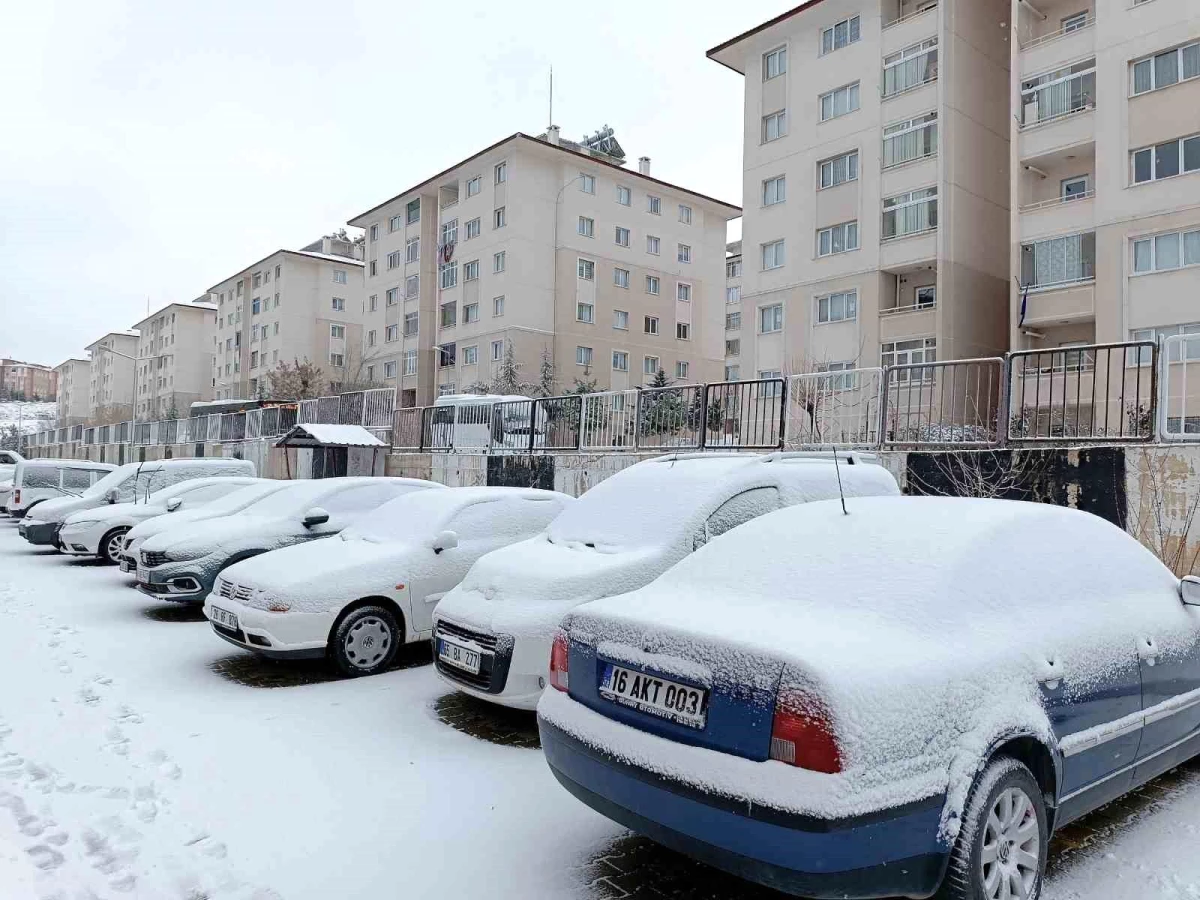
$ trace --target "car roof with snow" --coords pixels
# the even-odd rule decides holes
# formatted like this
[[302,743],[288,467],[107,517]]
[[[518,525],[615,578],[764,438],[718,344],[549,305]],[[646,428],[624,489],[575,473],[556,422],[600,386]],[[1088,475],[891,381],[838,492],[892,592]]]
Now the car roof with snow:
[[[391,500],[366,514],[341,535],[348,541],[360,537],[388,540],[390,531],[415,520],[421,524],[423,532],[435,530],[438,525],[445,522],[460,510],[475,503],[510,498],[522,498],[532,501],[555,501],[564,506],[574,502],[573,498],[559,492],[528,488],[491,486],[487,487],[462,487],[431,491],[416,491]],[[411,530],[404,527],[406,534]]]

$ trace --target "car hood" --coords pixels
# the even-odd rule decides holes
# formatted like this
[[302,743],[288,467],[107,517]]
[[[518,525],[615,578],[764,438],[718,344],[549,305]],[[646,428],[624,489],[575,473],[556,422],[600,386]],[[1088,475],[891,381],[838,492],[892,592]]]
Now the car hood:
[[305,529],[298,520],[260,517],[238,514],[184,525],[148,538],[141,546],[142,552],[164,552],[184,558],[194,558],[224,551],[230,553],[243,549],[272,549],[287,543]]
[[185,525],[189,523],[203,521],[219,517],[216,513],[209,512],[202,508],[188,510],[181,510],[161,518],[156,516],[138,524],[130,532],[128,537],[132,539],[145,539],[169,529]]
[[39,503],[30,510],[26,517],[31,521],[60,522],[73,513],[109,505],[100,497],[60,497]]
[[158,516],[166,513],[165,505],[141,503],[120,503],[92,508],[70,514],[64,521],[65,524],[80,524],[88,522],[97,522],[120,519],[138,521]]
[[542,535],[489,553],[476,562],[462,583],[438,602],[437,613],[497,633],[530,635],[551,634],[567,611],[592,600],[634,590],[650,582],[684,555],[682,548],[655,546],[607,553],[581,544],[556,544]]

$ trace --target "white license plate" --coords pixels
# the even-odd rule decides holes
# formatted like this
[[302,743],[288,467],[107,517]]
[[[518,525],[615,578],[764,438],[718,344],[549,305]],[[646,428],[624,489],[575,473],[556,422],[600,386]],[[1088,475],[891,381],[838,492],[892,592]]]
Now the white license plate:
[[136,570],[136,564],[131,560],[127,558],[122,558],[119,565],[120,571],[123,573],[128,573]]
[[438,638],[438,655],[440,660],[447,664],[474,674],[479,674],[480,668],[480,652],[470,647],[452,641],[445,638]]
[[706,691],[611,664],[606,663],[598,692],[607,699],[696,728],[703,728],[706,720]]
[[217,606],[210,606],[210,620],[217,624],[232,630],[238,630],[239,626],[238,619],[236,615]]

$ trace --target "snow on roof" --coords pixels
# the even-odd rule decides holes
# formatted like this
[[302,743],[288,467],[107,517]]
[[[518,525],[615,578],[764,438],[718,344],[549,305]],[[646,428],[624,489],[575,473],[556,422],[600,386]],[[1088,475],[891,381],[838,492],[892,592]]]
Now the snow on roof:
[[169,303],[140,319],[133,327],[134,330],[138,329],[142,323],[149,322],[173,307],[180,307],[188,309],[199,309],[203,311],[217,311],[217,305],[205,302],[193,301],[191,302],[173,302]]
[[276,447],[298,446],[300,442],[311,442],[328,446],[381,447],[386,445],[360,425],[305,424],[295,426],[277,442]]

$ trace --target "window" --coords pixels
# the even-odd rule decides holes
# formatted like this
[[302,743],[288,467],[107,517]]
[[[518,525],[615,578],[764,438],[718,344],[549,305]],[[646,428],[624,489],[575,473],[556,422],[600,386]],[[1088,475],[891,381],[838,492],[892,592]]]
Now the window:
[[686,283],[677,283],[677,300],[685,302],[691,302],[691,285]]
[[439,273],[440,285],[442,289],[447,289],[455,287],[458,282],[458,264],[456,261],[438,265]]
[[618,351],[614,350],[612,353],[612,369],[615,371],[628,372],[628,353],[624,351]]
[[385,327],[385,342],[388,343],[396,342],[398,339],[398,333],[399,325],[389,325]]
[[369,272],[370,276],[375,277],[378,273],[377,260],[371,260],[369,263]]
[[338,353],[330,353],[329,358],[331,366],[335,368],[342,368],[345,364],[345,359],[344,354]]
[[915,304],[917,308],[922,309],[932,308],[936,306],[936,285],[929,285],[916,288],[915,294]]
[[502,206],[495,209],[493,215],[493,228],[498,229],[506,226],[506,208]]
[[398,299],[398,288],[390,288],[385,292],[386,304],[388,306],[392,306],[396,304]]
[[1091,280],[1095,274],[1095,233],[1091,232],[1049,239],[1023,245],[1021,253],[1021,284],[1027,287],[1038,288]]
[[660,282],[658,276],[647,275],[645,278],[645,290],[647,294],[657,295],[659,294]]
[[762,264],[762,268],[764,271],[781,267],[785,264],[785,244],[783,240],[778,240],[766,243],[761,246]]
[[440,368],[447,368],[456,366],[456,345],[452,343],[448,344],[442,345],[438,349],[438,364]]
[[280,304],[280,294],[275,292],[273,300],[273,308],[278,308]]
[[594,281],[595,264],[594,261],[583,259],[577,259],[577,277],[581,280]]
[[501,184],[507,182],[507,165],[505,161],[494,165],[494,184]]
[[778,176],[773,178],[767,179],[762,182],[762,206],[770,206],[784,202],[786,198],[786,176]]
[[818,323],[830,323],[855,320],[857,316],[857,290],[838,292],[815,298],[817,313],[816,319]]
[[347,274],[345,270],[337,269],[333,269],[333,282],[337,284],[347,284]]
[[464,263],[463,268],[463,278],[465,282],[476,281],[479,277],[479,260],[473,260]]
[[628,228],[624,228],[620,226],[615,226],[615,243],[620,246],[629,247],[630,243],[630,232]]
[[400,215],[389,217],[388,227],[389,233],[392,233],[403,228],[403,221]]
[[627,311],[619,310],[614,310],[614,315],[613,328],[620,330],[628,330],[629,326],[629,314]]
[[680,204],[678,208],[679,214],[679,222],[684,224],[691,225],[693,213],[692,207]]
[[594,237],[594,229],[595,223],[593,218],[581,216],[578,218],[577,231],[579,235],[591,238]]
[[1076,64],[1023,81],[1021,88],[1022,126],[1028,126],[1094,107],[1096,98],[1095,58]]
[[787,135],[787,123],[786,110],[781,110],[763,116],[761,122],[761,143],[768,143]]
[[405,295],[406,299],[413,299],[418,298],[420,286],[420,279],[418,275],[411,275],[406,278],[405,283]]
[[438,396],[446,396],[454,394],[457,386],[453,383],[443,383],[438,385]]
[[[936,362],[936,339],[932,338],[917,339],[885,343],[881,345],[881,365],[886,366],[920,365]],[[892,373],[897,382],[933,381],[934,374],[933,369],[902,369]]]
[[411,201],[407,204],[406,211],[406,220],[408,224],[414,224],[420,221],[420,198]]
[[740,255],[738,257],[728,260],[726,264],[726,278],[732,278],[740,277],[742,274],[742,259]]
[[252,299],[252,316],[258,315],[261,310],[261,302],[260,298],[256,297]]
[[726,288],[726,300],[727,304],[731,304],[740,303],[741,297],[741,286],[730,286]]
[[691,246],[680,243],[677,247],[677,260],[681,263],[691,263]]
[[883,97],[886,98],[937,79],[938,70],[938,39],[934,37],[905,48],[884,58],[883,81]]
[[677,361],[675,367],[675,377],[678,379],[687,379],[689,375],[689,363],[685,361]]
[[594,304],[583,302],[577,302],[576,318],[578,322],[589,324],[594,324]]
[[909,120],[899,122],[883,127],[883,168],[887,168],[915,160],[936,155],[938,147],[938,133],[937,112],[933,111]]
[[1132,241],[1134,272],[1139,274],[1157,271],[1163,271],[1184,266],[1200,265],[1200,229],[1138,238]]
[[818,164],[818,184],[821,189],[832,187],[848,182],[857,180],[859,156],[857,150],[830,159],[824,160]]
[[[414,350],[407,350],[404,354],[404,375],[413,375],[417,374],[417,369],[418,351]],[[385,374],[389,377],[395,377],[396,363],[393,362],[385,364]],[[388,370],[389,365],[391,370],[389,374]]]
[[491,342],[491,357],[492,361],[498,361],[502,359],[503,353],[503,341],[499,340]]
[[377,330],[373,329],[368,331],[367,339],[367,343],[368,347],[372,347],[376,346],[377,342]]
[[345,339],[345,326],[336,324],[332,324],[330,327],[330,335],[331,339]]
[[647,235],[647,253],[654,255],[659,255],[660,251],[660,239],[655,236]]
[[660,367],[660,361],[658,357],[652,356],[647,356],[643,358],[643,374],[652,376],[656,374]]
[[1138,61],[1133,64],[1133,80],[1132,93],[1136,95],[1163,88],[1182,81],[1200,77],[1200,42],[1195,42]]
[[466,194],[468,198],[477,195],[481,190],[481,176],[475,176],[475,177],[468,179],[466,183]]
[[1173,140],[1154,146],[1133,151],[1131,155],[1133,182],[1137,184],[1153,180],[1159,180],[1181,174],[1200,170],[1200,135],[1194,135],[1189,137]]
[[580,189],[583,193],[595,194],[596,182],[594,176],[582,172],[579,177]]
[[458,226],[457,219],[452,219],[442,223],[440,231],[441,235],[441,245],[444,246],[457,242],[457,234]]
[[728,357],[735,357],[740,356],[740,339],[727,339],[725,342],[725,355]]
[[725,317],[725,326],[726,330],[738,330],[741,326],[741,312],[736,312],[732,313],[727,313]]
[[257,368],[259,361],[259,351],[251,351],[250,368],[252,369]]
[[475,218],[470,220],[466,224],[466,228],[465,239],[469,240],[470,239],[479,237],[480,233],[480,218]]
[[860,101],[860,83],[855,83],[841,87],[822,95],[820,99],[820,118],[822,122],[850,113],[859,109]]
[[478,359],[478,349],[476,345],[474,345],[463,348],[463,365],[477,365]]
[[404,315],[404,336],[415,336],[418,334],[419,320],[419,312],[409,312]]
[[817,251],[819,257],[858,249],[858,226],[856,222],[843,223],[821,230],[817,232]]
[[277,336],[279,333],[279,322],[275,322],[273,325],[273,334]]
[[401,265],[401,255],[400,251],[391,251],[387,257],[387,263],[388,269],[395,269]]
[[343,298],[333,297],[331,300],[331,307],[333,311],[345,312],[346,307],[346,300]]
[[366,368],[366,379],[369,384],[375,381],[375,377],[376,369],[375,365],[368,365]]
[[[405,263],[418,263],[420,256],[420,237],[414,237],[406,241],[405,252]],[[478,218],[474,222],[478,223]]]
[[661,200],[658,196],[648,195],[647,198],[647,209],[649,213],[656,215],[661,215]]
[[618,185],[616,188],[616,200],[619,204],[627,207],[631,206],[631,190],[627,187]]
[[833,375],[820,381],[826,389],[838,391],[855,389],[857,385],[857,376],[853,371],[856,367],[856,361],[846,361],[844,362],[831,362],[819,364],[817,368],[817,372],[828,373],[834,373],[843,372],[848,374]]
[[886,241],[891,239],[924,232],[936,228],[938,223],[937,188],[932,187],[912,191],[883,200],[883,216],[881,240]]
[[576,351],[576,365],[583,366],[591,366],[593,361],[593,347],[577,346]]
[[1061,30],[1064,34],[1073,32],[1085,28],[1089,23],[1089,14],[1086,10],[1066,17],[1061,20]]
[[620,268],[614,268],[613,274],[614,276],[613,280],[615,286],[628,289],[630,284],[630,274],[629,270]]
[[[1180,335],[1200,335],[1200,323],[1193,323],[1136,330],[1130,332],[1130,341],[1158,341],[1158,339]],[[1170,343],[1167,349],[1168,362],[1177,363],[1186,360],[1190,362],[1200,361],[1200,337]],[[1149,365],[1151,361],[1151,349],[1147,347],[1127,349],[1127,365]],[[1200,433],[1200,423],[1195,416],[1190,416],[1188,433]],[[1178,425],[1172,425],[1171,430],[1178,431]]]
[[659,335],[659,321],[658,317],[650,316],[644,316],[644,333],[650,335]]
[[453,302],[442,304],[440,311],[440,327],[447,328],[455,327],[457,323],[457,304]]
[[464,324],[474,323],[479,321],[479,308],[478,303],[470,303],[463,306],[463,320]]
[[787,69],[787,47],[783,46],[764,53],[762,59],[762,80],[766,81],[786,73]]
[[275,268],[275,278],[278,279],[281,275],[281,265],[277,265]]
[[676,329],[676,340],[690,340],[690,323],[677,322]]
[[370,241],[375,243],[378,239],[379,235],[379,224],[372,224],[369,229]]
[[258,289],[262,284],[262,273],[258,272],[253,274],[253,288]]
[[492,305],[493,309],[492,313],[493,317],[502,317],[504,313],[505,298],[504,295],[493,297]]
[[821,36],[821,54],[824,55],[847,46],[852,43],[857,42],[860,38],[860,21],[859,16],[855,16],[824,29]]
[[725,381],[736,381],[740,379],[740,366],[736,365],[725,365]]
[[760,321],[759,326],[759,332],[764,334],[778,332],[782,330],[783,322],[783,308],[781,304],[778,304],[759,308]]

